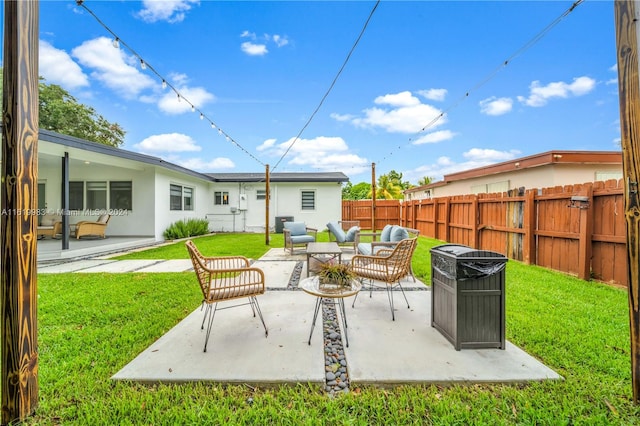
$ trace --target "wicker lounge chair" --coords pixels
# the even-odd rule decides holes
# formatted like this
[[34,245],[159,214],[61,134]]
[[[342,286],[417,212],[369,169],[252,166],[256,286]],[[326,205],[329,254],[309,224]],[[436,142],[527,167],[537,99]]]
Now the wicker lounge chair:
[[[209,317],[207,327],[204,348],[205,353],[211,332],[213,320],[217,310],[219,310],[250,304],[254,317],[258,314],[265,330],[265,337],[269,335],[256,296],[265,294],[265,280],[263,270],[249,266],[249,260],[241,256],[211,257],[204,257],[190,239],[186,244],[203,296],[202,306],[206,309],[201,327],[203,330],[205,322]],[[218,302],[238,299],[248,297],[250,302],[218,308]]]
[[[378,281],[384,283],[386,288],[392,315],[392,320],[395,320],[393,294],[393,286],[398,285],[401,290],[409,309],[409,303],[399,281],[410,273],[411,261],[417,242],[417,236],[412,238],[408,238],[396,243],[394,249],[382,249],[378,251],[376,255],[357,255],[352,258],[351,267],[353,271],[360,280],[366,279],[370,280],[370,298],[372,288],[375,284],[374,281]],[[355,304],[357,294],[353,301],[352,308]]]
[[106,238],[105,232],[109,221],[111,216],[108,214],[103,214],[95,221],[82,221],[78,222],[75,226],[75,235],[76,239],[80,239],[80,237],[85,236],[97,236],[102,238]]
[[62,233],[62,217],[59,215],[50,214],[46,214],[41,217],[40,223],[37,227],[37,238],[39,239],[47,237],[53,238]]

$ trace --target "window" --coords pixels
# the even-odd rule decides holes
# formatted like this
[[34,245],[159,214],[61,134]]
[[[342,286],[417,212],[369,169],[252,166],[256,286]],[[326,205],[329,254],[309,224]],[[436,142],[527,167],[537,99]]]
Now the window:
[[86,187],[87,195],[86,193],[87,202],[86,209],[107,210],[107,182],[103,181],[104,182],[87,182]]
[[256,193],[256,199],[259,200],[265,200],[266,198],[266,190],[257,190]]
[[192,211],[194,210],[193,201],[193,188],[184,187],[183,190],[183,199],[184,205],[183,203],[184,210]]
[[229,193],[226,191],[216,191],[214,194],[214,204],[217,205],[228,205],[229,203]]
[[315,191],[302,191],[301,194],[301,209],[304,210],[315,210]]
[[70,181],[69,184],[69,210],[84,210],[84,182],[80,181]]
[[109,185],[110,191],[109,195],[110,203],[110,208],[113,209],[132,210],[132,181],[112,181]]
[[191,211],[194,209],[193,198],[193,188],[180,186],[181,185],[170,184],[170,210],[186,210]]

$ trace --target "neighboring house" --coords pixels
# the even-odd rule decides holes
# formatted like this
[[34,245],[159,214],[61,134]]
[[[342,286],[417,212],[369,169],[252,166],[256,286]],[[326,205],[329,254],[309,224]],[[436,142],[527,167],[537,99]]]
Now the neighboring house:
[[504,192],[514,189],[522,188],[526,189],[551,187],[622,178],[622,155],[620,151],[551,151],[460,172],[445,175],[442,181],[435,182],[424,186],[415,187],[404,191],[406,201],[457,195]]
[[[264,199],[265,175],[257,173],[234,173],[212,174],[200,173],[163,160],[157,157],[141,154],[40,129],[38,155],[38,207],[41,211],[61,212],[63,207],[62,191],[64,176],[68,175],[70,224],[83,220],[95,220],[102,210],[112,214],[106,235],[117,236],[152,236],[158,241],[163,241],[163,231],[176,220],[192,218],[207,218],[210,222],[210,231],[263,232],[266,215]],[[271,201],[269,211],[269,226],[274,231],[280,215],[292,218],[323,230],[328,221],[341,219],[341,190],[348,177],[341,172],[331,173],[274,173],[270,175]]]

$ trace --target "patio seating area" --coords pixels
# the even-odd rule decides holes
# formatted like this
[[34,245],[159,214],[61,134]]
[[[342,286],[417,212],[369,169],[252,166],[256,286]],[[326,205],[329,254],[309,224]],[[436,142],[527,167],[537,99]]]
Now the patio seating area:
[[[310,383],[324,386],[328,377],[324,348],[332,339],[320,330],[320,321],[309,345],[308,341],[316,299],[296,286],[306,275],[306,255],[302,253],[291,255],[279,248],[274,248],[252,264],[264,271],[267,290],[260,298],[260,306],[269,330],[267,339],[260,318],[253,318],[250,307],[226,310],[217,314],[206,353],[202,349],[205,331],[201,329],[203,311],[199,305],[183,320],[113,375],[112,379],[150,383],[169,382],[208,381],[222,383],[245,383],[254,387],[290,383]],[[430,323],[431,293],[423,283],[414,281],[409,277],[401,281],[411,308],[399,304],[395,322],[390,319],[388,301],[384,290],[362,293],[355,307],[351,307],[351,299],[346,299],[350,347],[344,347],[344,358],[350,383],[390,386],[404,384],[509,383],[562,379],[559,375],[508,341],[505,349],[470,349],[458,351]],[[39,273],[75,272],[194,272],[190,259],[118,261],[102,257],[39,266]],[[343,261],[354,255],[345,250]]]

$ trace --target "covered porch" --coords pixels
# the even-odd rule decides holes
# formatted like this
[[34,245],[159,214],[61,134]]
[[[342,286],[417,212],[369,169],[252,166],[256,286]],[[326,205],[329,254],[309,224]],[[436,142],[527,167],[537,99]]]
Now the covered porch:
[[110,236],[106,238],[84,238],[80,239],[70,238],[68,250],[63,248],[61,239],[49,238],[42,239],[37,241],[37,259],[38,263],[54,263],[58,261],[65,262],[71,260],[98,256],[160,244],[153,236]]

